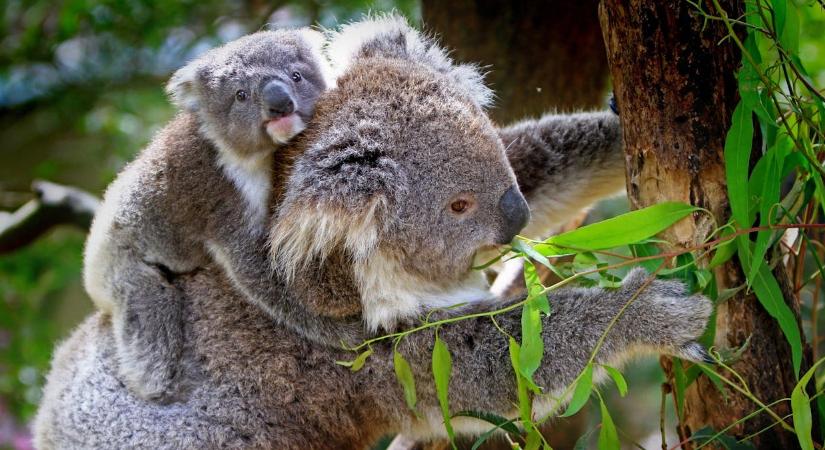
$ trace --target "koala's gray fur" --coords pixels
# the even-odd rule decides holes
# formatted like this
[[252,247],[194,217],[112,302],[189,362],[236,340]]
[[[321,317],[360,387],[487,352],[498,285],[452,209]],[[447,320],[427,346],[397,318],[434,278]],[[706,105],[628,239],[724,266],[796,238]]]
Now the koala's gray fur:
[[[523,145],[517,154],[529,161],[531,152],[545,167],[537,172],[508,161],[501,138],[484,113],[472,78],[450,76],[449,67],[427,58],[428,52],[404,52],[407,41],[432,46],[401,20],[392,17],[363,22],[359,38],[344,33],[337,37],[356,47],[336,89],[323,93],[308,131],[295,142],[295,161],[276,160],[289,177],[276,180],[278,212],[272,232],[273,256],[280,266],[267,284],[272,298],[258,297],[260,309],[236,288],[250,280],[267,281],[268,275],[247,269],[225,271],[213,265],[176,277],[175,284],[183,293],[185,347],[180,358],[192,391],[178,403],[164,405],[138,398],[120,383],[117,338],[107,315],[93,315],[58,349],[34,427],[37,448],[366,448],[381,436],[399,432],[421,440],[445,435],[430,368],[433,330],[410,335],[397,347],[413,368],[421,418],[408,409],[394,373],[392,342],[377,342],[365,367],[356,373],[333,362],[354,357],[329,338],[359,338],[372,328],[406,326],[411,320],[449,302],[467,301],[463,309],[434,311],[439,318],[507,305],[508,301],[493,298],[476,284],[471,266],[474,254],[501,239],[509,221],[499,203],[519,178],[528,197],[559,173],[559,162],[539,156],[553,154],[564,160],[565,148],[545,139],[541,145]],[[629,275],[620,289],[560,289],[549,295],[552,309],[544,327],[545,360],[533,377],[550,395],[535,402],[537,416],[552,406],[550,399],[576,378],[613,317],[619,316],[597,353],[596,362],[618,366],[633,352],[663,352],[698,361],[705,352],[695,341],[703,332],[712,307],[705,297],[688,295],[680,283],[653,280],[645,288],[647,275],[638,269]],[[438,333],[454,355],[450,387],[450,410],[484,410],[515,418],[516,388],[508,353],[508,340],[488,318],[477,318],[444,325]],[[497,316],[498,325],[518,339],[520,334],[520,310]],[[489,428],[475,419],[457,418],[452,422],[458,433],[476,434]],[[614,141],[563,169],[599,167],[596,151],[614,152]],[[459,215],[453,215],[452,201],[464,195],[475,203]],[[565,135],[558,122],[549,120],[547,134],[540,130],[524,135]],[[222,256],[231,259],[243,250],[229,245]],[[533,208],[534,219],[553,212]],[[358,47],[386,49],[363,54]],[[370,21],[382,33],[368,34]]]
[[[95,219],[86,248],[85,263],[85,286],[98,308],[112,314],[121,377],[128,387],[143,397],[171,401],[186,393],[186,383],[181,382],[179,363],[183,342],[182,294],[174,281],[177,276],[207,264],[215,255],[209,255],[242,234],[247,251],[237,264],[269,265],[265,255],[255,259],[255,248],[265,246],[265,230],[269,217],[268,204],[272,181],[273,152],[302,129],[312,114],[317,97],[326,87],[327,64],[321,53],[322,34],[306,29],[255,33],[210,51],[184,67],[172,77],[168,89],[173,99],[184,111],[161,131],[151,144],[123,171],[108,190],[102,207]],[[260,87],[277,82],[293,101],[294,113],[272,117],[263,98]],[[289,78],[297,71],[303,77],[298,83]],[[269,127],[277,120],[284,128]],[[239,91],[244,90],[245,98],[236,98]]]

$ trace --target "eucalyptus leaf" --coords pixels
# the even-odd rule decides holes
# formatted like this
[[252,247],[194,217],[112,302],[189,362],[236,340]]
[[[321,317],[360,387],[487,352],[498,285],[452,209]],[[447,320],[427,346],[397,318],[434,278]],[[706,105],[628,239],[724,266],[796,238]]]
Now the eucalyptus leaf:
[[432,371],[436,388],[436,392],[444,421],[444,424],[452,445],[455,449],[455,437],[450,418],[448,398],[448,389],[452,368],[452,361],[451,356],[446,344],[436,335],[432,356]]
[[396,377],[402,387],[407,405],[411,410],[417,413],[416,407],[417,399],[414,378],[409,364],[397,350],[395,350],[393,358]]
[[336,361],[336,364],[350,368],[351,372],[356,372],[360,370],[363,366],[367,358],[373,353],[373,349],[370,347],[365,351],[358,355],[354,360],[350,361]]
[[639,242],[654,236],[698,209],[698,208],[679,202],[665,202],[642,209],[630,212],[548,238],[545,242],[554,246],[583,250],[602,250],[626,245]]
[[628,388],[627,383],[620,371],[615,368],[606,365],[602,365],[603,368],[614,381],[621,397],[624,397],[627,393]]
[[748,187],[749,163],[753,137],[753,126],[751,110],[741,100],[733,112],[732,123],[725,141],[724,153],[728,194],[732,216],[740,228],[747,228],[752,223],[748,220],[749,214],[749,191]]
[[519,411],[522,422],[526,428],[532,427],[532,402],[525,379],[521,372],[519,360],[520,360],[520,346],[513,337],[509,337],[509,351],[511,363],[516,376],[517,386],[517,391]]
[[593,367],[592,363],[588,363],[578,380],[569,404],[564,413],[559,417],[568,417],[577,413],[587,402],[590,396],[592,389],[592,377]]
[[598,450],[616,450],[620,449],[620,444],[617,431],[615,425],[603,400],[600,400],[600,405],[602,424],[599,435],[598,444]]
[[[785,302],[780,286],[767,265],[762,265],[753,279],[749,280],[757,298],[769,315],[778,321],[779,325],[790,345],[792,353],[792,361],[795,373],[798,378],[801,365],[802,355],[802,348],[800,331],[793,313],[790,308]],[[737,238],[739,257],[744,267],[750,267],[752,256],[749,242],[744,235]]]
[[522,309],[522,334],[521,349],[519,359],[519,365],[521,374],[527,379],[532,381],[532,376],[538,368],[540,366],[544,351],[544,342],[542,336],[542,328],[541,311],[531,303],[526,303]]
[[813,450],[814,446],[812,436],[812,429],[813,421],[810,402],[810,398],[806,391],[807,385],[814,375],[816,370],[825,359],[823,357],[813,365],[800,379],[792,391],[791,396],[791,406],[793,417],[793,423],[800,446],[804,450]]
[[520,432],[517,426],[513,423],[513,419],[508,419],[491,413],[480,411],[461,411],[452,415],[452,417],[471,417],[491,424],[496,426],[496,429],[501,429],[513,435],[519,435]]

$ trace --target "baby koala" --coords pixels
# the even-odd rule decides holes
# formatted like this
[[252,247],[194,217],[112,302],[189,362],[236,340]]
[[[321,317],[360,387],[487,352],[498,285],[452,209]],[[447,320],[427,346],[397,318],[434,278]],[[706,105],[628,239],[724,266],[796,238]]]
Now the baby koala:
[[262,266],[270,264],[259,248],[267,233],[275,151],[304,129],[313,112],[316,99],[331,84],[328,66],[322,52],[323,34],[309,29],[257,32],[210,51],[174,73],[166,89],[175,104],[182,110],[119,175],[106,192],[104,202],[93,223],[85,249],[84,284],[98,308],[111,314],[117,345],[120,377],[134,393],[148,400],[170,402],[182,398],[187,387],[173,389],[175,377],[185,369],[178,363],[184,346],[182,325],[183,303],[175,281],[179,274],[194,271],[221,256],[213,252],[214,243],[247,237],[251,242],[224,244],[250,253],[232,262]]

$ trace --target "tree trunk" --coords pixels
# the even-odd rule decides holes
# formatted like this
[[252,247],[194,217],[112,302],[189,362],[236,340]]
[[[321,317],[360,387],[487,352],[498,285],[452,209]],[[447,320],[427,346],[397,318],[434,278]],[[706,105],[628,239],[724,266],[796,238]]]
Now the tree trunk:
[[459,61],[477,63],[489,71],[487,81],[497,94],[496,107],[490,112],[495,121],[503,124],[529,116],[538,116],[553,108],[564,110],[590,108],[604,104],[607,81],[607,64],[597,16],[597,0],[526,2],[508,2],[492,0],[454,0],[448,1],[422,0],[422,14],[425,29],[434,31],[448,48],[454,49],[453,56]]
[[[683,0],[602,0],[600,16],[615,93],[621,114],[627,158],[628,194],[634,210],[665,201],[681,201],[709,209],[721,225],[730,215],[726,189],[723,147],[732,112],[738,100],[735,75],[741,55],[731,40],[723,40],[727,32],[721,23],[703,20],[694,6]],[[719,348],[739,348],[750,338],[748,347],[733,367],[746,381],[754,395],[766,404],[789,396],[796,381],[792,366],[790,348],[777,323],[763,309],[756,298],[744,290],[717,307],[715,345]],[[680,441],[707,425],[718,431],[753,412],[759,407],[735,391],[728,390],[727,399],[702,375],[687,390],[684,400],[685,409],[678,428]],[[714,228],[707,214],[698,213],[672,227],[663,237],[674,246],[685,248],[700,244]],[[777,426],[767,432],[757,435],[750,441],[758,448],[796,448],[798,444],[794,435]],[[719,290],[742,285],[746,281],[736,258],[714,271]],[[726,434],[742,438],[771,425],[774,419],[763,413],[729,430]],[[738,17],[743,13],[744,1],[719,0],[729,17]],[[790,412],[789,402],[782,402],[773,409],[782,417]],[[671,380],[674,361],[663,358],[663,365]],[[780,280],[787,275],[781,267],[776,272]],[[789,295],[789,302],[799,311]]]

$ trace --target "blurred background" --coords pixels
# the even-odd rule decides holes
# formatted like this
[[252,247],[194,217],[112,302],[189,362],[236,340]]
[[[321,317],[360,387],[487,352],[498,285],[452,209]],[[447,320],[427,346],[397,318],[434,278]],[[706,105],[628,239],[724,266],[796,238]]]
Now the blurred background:
[[[81,284],[82,249],[90,212],[95,203],[76,188],[100,198],[105,187],[174,113],[162,90],[169,73],[206,49],[264,27],[334,26],[362,17],[364,13],[395,10],[440,36],[459,61],[482,63],[489,72],[488,80],[499,96],[491,116],[501,124],[551,110],[567,111],[603,107],[610,87],[595,1],[565,2],[560,1],[511,3],[482,0],[458,0],[447,2],[404,0],[221,1],[97,0],[2,0],[0,11],[0,448],[30,449],[28,426],[35,412],[54,346],[93,310]],[[663,379],[657,361],[649,359],[629,367],[630,395],[612,403],[628,414],[613,414],[625,440],[648,448],[661,447],[659,432],[660,386]],[[821,8],[805,7],[802,11],[800,53],[817,86],[825,86],[825,15]],[[556,423],[551,441],[556,448],[566,448],[594,426],[586,410],[566,423]],[[590,214],[591,221],[626,210],[624,199],[606,201]],[[32,185],[38,179],[72,187],[67,190],[52,185]]]

